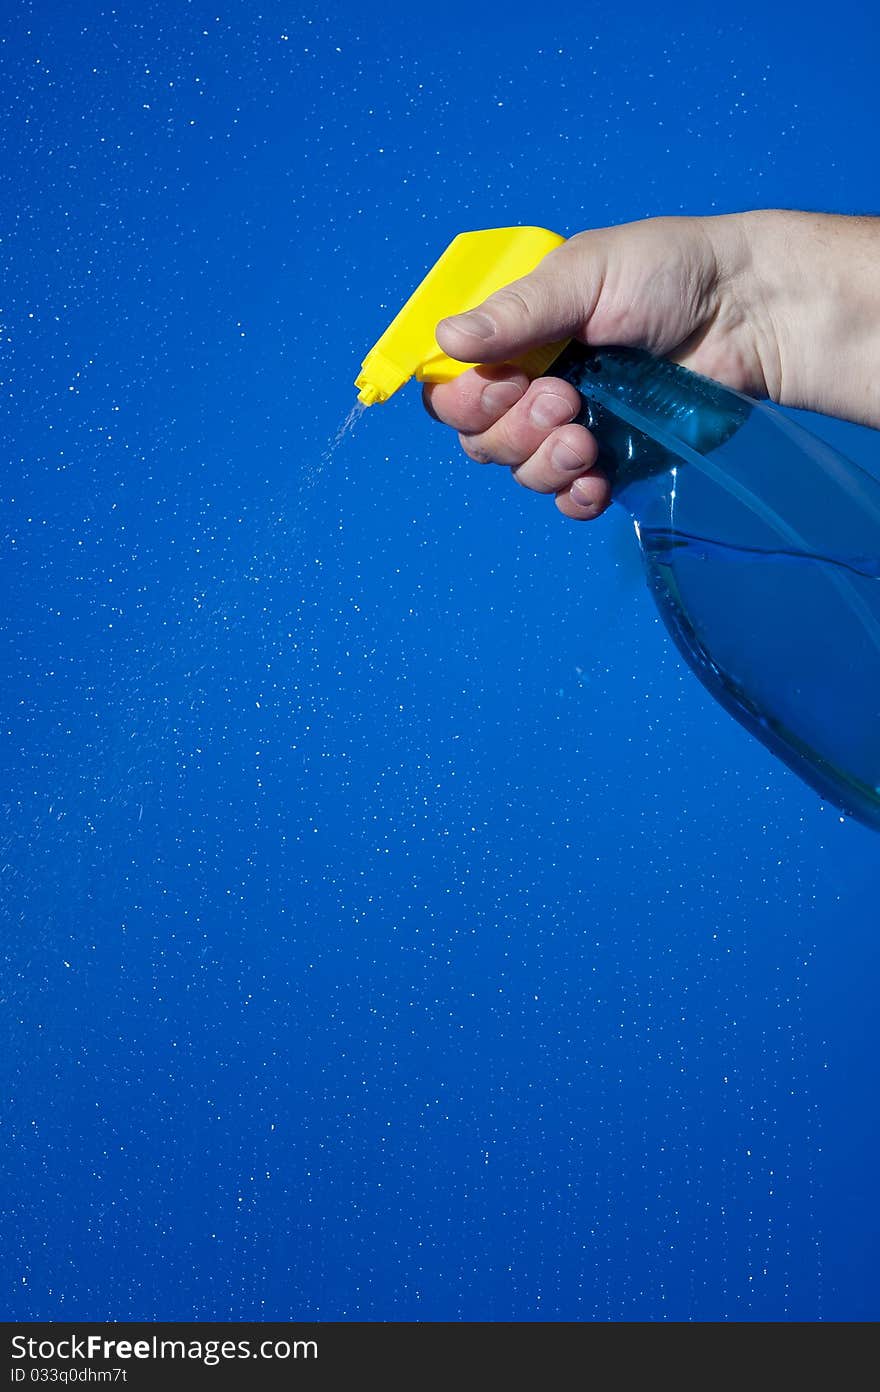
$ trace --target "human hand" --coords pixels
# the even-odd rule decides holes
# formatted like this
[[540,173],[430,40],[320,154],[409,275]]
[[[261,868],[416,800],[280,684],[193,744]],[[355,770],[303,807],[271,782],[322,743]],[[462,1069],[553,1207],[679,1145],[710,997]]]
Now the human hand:
[[861,250],[861,264],[876,265],[877,233],[864,230],[865,219],[771,211],[714,217],[659,218],[578,234],[544,258],[534,272],[497,292],[475,309],[440,322],[436,340],[451,357],[482,364],[448,383],[425,386],[424,403],[433,417],[457,430],[464,452],[475,461],[507,464],[524,487],[554,495],[559,510],[580,521],[598,516],[610,502],[610,483],[595,467],[597,443],[588,431],[573,421],[582,403],[573,385],[551,376],[532,381],[509,361],[534,346],[573,337],[588,345],[639,346],[744,392],[872,421],[834,397],[826,357],[823,378],[821,341],[830,260],[839,270]]

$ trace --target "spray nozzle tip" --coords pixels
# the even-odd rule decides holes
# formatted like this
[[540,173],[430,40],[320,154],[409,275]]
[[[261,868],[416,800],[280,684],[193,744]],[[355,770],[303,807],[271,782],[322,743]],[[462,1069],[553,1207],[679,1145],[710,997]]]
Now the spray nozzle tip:
[[379,389],[373,383],[365,382],[360,387],[358,394],[358,400],[364,407],[368,407],[376,403],[382,399],[382,395]]

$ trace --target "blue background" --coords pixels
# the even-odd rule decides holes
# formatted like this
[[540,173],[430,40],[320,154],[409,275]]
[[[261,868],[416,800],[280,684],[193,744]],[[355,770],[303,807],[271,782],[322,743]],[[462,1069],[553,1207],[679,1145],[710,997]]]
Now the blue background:
[[[868,5],[608,6],[364,6],[6,3],[0,28],[4,490],[2,550],[2,1313],[7,1319],[796,1320],[877,1319],[877,838],[819,800],[717,707],[683,666],[654,614],[622,510],[587,528],[459,454],[454,437],[423,415],[414,387],[370,413],[328,458],[362,355],[453,234],[470,227],[536,222],[565,232],[652,215],[780,206],[877,213],[876,17]],[[880,473],[876,433],[820,420],[814,428]]]

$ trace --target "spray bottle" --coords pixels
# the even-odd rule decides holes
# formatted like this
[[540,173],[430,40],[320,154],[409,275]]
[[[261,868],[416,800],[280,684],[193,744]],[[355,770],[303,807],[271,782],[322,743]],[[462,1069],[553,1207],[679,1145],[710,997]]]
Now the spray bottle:
[[[599,463],[611,478],[613,498],[631,514],[650,589],[668,631],[694,674],[729,713],[823,797],[865,824],[880,830],[880,482],[772,407],[639,349],[591,348],[571,341],[534,349],[516,360],[532,378],[551,370],[577,387],[584,405],[576,420],[590,429],[599,444]],[[533,269],[563,238],[542,228],[516,227],[460,234],[454,239],[365,359],[356,383],[363,406],[386,400],[411,377],[424,382],[450,381],[469,367],[440,351],[433,332],[440,319],[466,310]]]

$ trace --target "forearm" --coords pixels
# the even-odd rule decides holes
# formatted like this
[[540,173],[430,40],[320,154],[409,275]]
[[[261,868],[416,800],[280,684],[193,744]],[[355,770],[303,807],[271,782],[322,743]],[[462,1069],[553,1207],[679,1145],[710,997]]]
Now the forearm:
[[880,428],[880,218],[852,217],[767,209],[717,220],[718,224],[737,221],[737,259],[744,309],[758,329],[768,395],[784,404],[810,409]]

